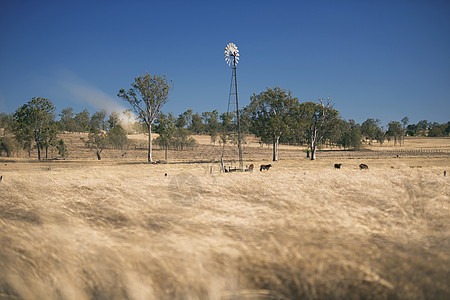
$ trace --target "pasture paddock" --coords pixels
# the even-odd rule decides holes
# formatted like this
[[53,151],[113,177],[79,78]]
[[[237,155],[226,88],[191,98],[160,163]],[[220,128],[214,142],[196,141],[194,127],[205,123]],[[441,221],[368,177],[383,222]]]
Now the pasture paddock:
[[[3,177],[0,187],[0,299],[185,299],[361,299],[447,299],[450,294],[450,185],[442,170],[450,169],[449,157],[374,158],[361,156],[340,159],[344,166],[338,173],[333,169],[334,157],[311,161],[304,159],[285,159],[275,163],[269,172],[235,172],[221,175],[218,163],[174,163],[154,165],[132,161],[62,161],[34,163],[17,159],[0,164],[0,173]],[[359,172],[359,163],[367,163],[371,168],[365,172]],[[252,163],[259,165],[268,161],[255,159]]]
[[[388,159],[397,157],[402,158],[445,157],[450,158],[450,138],[440,138],[406,137],[405,144],[394,146],[393,140],[380,146],[373,142],[370,146],[366,145],[361,151],[342,151],[337,148],[324,148],[316,153],[316,157],[320,160],[325,158],[348,159],[370,158],[377,159]],[[211,144],[210,137],[202,135],[192,135],[200,145],[196,148],[185,151],[168,150],[168,162],[183,162],[187,163],[219,161],[222,153],[222,146]],[[147,136],[140,134],[127,136],[132,143],[127,148],[120,150],[107,148],[101,153],[102,161],[115,162],[131,162],[139,163],[147,160]],[[68,159],[72,161],[96,161],[97,157],[93,151],[86,148],[84,144],[88,137],[88,133],[68,133],[59,135],[65,142],[68,149]],[[243,154],[247,163],[261,161],[266,164],[270,163],[272,152],[271,145],[261,145],[254,136],[248,136],[243,147]],[[304,159],[306,155],[306,148],[302,146],[279,145],[279,156],[281,160]],[[163,161],[165,155],[164,150],[154,147],[152,156],[155,161]],[[36,150],[32,150],[31,157],[32,162],[37,156]],[[19,156],[24,159],[27,155],[23,150]],[[158,134],[152,134],[156,138]],[[54,152],[53,157],[58,156]]]

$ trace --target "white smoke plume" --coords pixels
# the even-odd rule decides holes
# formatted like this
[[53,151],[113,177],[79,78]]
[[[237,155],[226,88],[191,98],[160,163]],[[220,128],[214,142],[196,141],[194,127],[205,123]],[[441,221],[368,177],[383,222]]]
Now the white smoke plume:
[[103,109],[109,114],[113,112],[121,113],[128,108],[121,104],[115,99],[98,88],[93,86],[73,73],[69,71],[65,71],[60,74],[59,78],[59,83],[62,88],[70,93],[79,103],[89,105],[89,106],[99,110]]

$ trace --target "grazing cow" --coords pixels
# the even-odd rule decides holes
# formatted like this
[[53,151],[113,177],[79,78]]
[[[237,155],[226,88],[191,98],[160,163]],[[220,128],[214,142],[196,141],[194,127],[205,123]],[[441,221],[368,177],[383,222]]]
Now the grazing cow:
[[4,176],[0,176],[0,183],[2,181],[3,177]]
[[249,171],[253,171],[254,169],[254,165],[252,164],[250,164],[248,168]]
[[360,170],[368,170],[368,168],[369,170],[368,165],[364,164],[360,164],[359,166]]
[[269,165],[261,165],[260,167],[260,171],[264,170],[268,170],[272,167],[271,164],[267,164]]
[[334,168],[336,169],[340,169],[342,165],[343,164],[334,164]]

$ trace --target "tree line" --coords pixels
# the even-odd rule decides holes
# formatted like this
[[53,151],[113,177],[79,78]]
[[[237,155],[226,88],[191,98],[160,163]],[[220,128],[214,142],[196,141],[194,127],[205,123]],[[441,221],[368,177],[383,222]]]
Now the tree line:
[[[152,162],[151,151],[153,141],[165,151],[166,161],[168,149],[183,150],[194,147],[198,144],[191,134],[206,134],[210,136],[212,144],[237,144],[236,137],[233,133],[237,130],[234,113],[220,113],[216,110],[199,113],[189,109],[175,117],[172,113],[163,113],[162,108],[167,101],[173,85],[165,76],[146,74],[136,77],[129,90],[120,89],[117,95],[132,107],[122,113],[122,119],[117,111],[108,115],[104,109],[90,114],[87,108],[77,113],[70,107],[63,109],[59,115],[60,119],[55,120],[55,108],[51,100],[43,98],[33,98],[10,115],[4,113],[0,113],[0,126],[3,130],[0,137],[0,156],[4,153],[8,156],[22,147],[30,155],[32,148],[37,149],[38,159],[47,158],[49,149],[56,150],[61,157],[65,158],[68,154],[67,147],[63,139],[56,137],[59,132],[89,132],[85,145],[94,151],[98,159],[101,159],[101,153],[107,146],[122,150],[130,144],[127,135],[133,133],[148,133],[148,161]],[[291,91],[275,87],[250,96],[250,104],[240,110],[240,126],[245,144],[245,135],[252,134],[260,138],[261,143],[272,145],[274,161],[278,160],[278,144],[307,145],[307,157],[314,160],[317,148],[324,145],[338,147],[345,149],[358,149],[362,147],[363,142],[369,144],[376,140],[381,146],[387,140],[402,145],[405,136],[450,136],[450,122],[441,124],[424,120],[414,124],[409,124],[407,116],[400,121],[390,121],[385,129],[380,123],[381,120],[369,118],[360,125],[353,120],[344,120],[334,107],[332,99],[319,98],[316,102],[308,101],[300,102],[298,98],[292,96]],[[160,134],[156,139],[152,140],[152,132]]]

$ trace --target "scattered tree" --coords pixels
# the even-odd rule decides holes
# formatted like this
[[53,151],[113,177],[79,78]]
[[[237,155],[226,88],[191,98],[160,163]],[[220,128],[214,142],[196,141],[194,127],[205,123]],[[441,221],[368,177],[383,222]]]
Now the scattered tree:
[[220,113],[216,110],[211,111],[213,112],[206,112],[202,113],[202,117],[205,125],[206,131],[211,138],[211,142],[215,145],[218,136],[220,131],[219,114]]
[[386,138],[386,136],[384,132],[381,128],[377,128],[375,136],[375,138],[378,142],[380,145],[381,146],[382,146]]
[[386,134],[390,137],[393,137],[394,139],[394,145],[396,145],[398,140],[399,142],[403,134],[401,123],[397,121],[392,121],[388,123],[388,130]]
[[128,144],[127,134],[125,129],[120,125],[118,124],[109,130],[107,134],[108,140],[108,142],[113,148],[123,150]]
[[308,142],[309,146],[309,150],[311,151],[310,159],[315,161],[316,155],[316,151],[319,144],[327,133],[332,129],[334,121],[339,116],[339,112],[332,108],[332,101],[329,97],[324,104],[324,99],[319,98],[319,103],[309,102],[301,103],[299,111],[301,119],[305,120],[305,125],[306,138]]
[[116,112],[112,112],[109,116],[108,122],[107,120],[109,130],[113,129],[114,128],[119,125],[120,121],[120,118],[118,113]]
[[107,114],[105,110],[103,108],[102,110],[95,112],[91,117],[90,122],[90,126],[91,130],[106,130],[106,121],[105,123],[106,114]]
[[89,111],[86,109],[84,109],[84,110],[76,114],[74,118],[75,121],[77,126],[77,131],[80,132],[85,132],[89,131],[90,127],[90,120]]
[[401,119],[402,127],[402,135],[403,143],[404,145],[406,132],[408,121],[409,123],[409,118],[405,116],[405,117]]
[[147,125],[149,134],[148,143],[148,162],[152,162],[152,127],[164,104],[168,102],[168,97],[173,87],[172,82],[168,82],[166,76],[152,75],[147,73],[136,78],[128,92],[123,89],[119,90],[118,97],[126,101],[131,105],[133,110],[142,121]]
[[6,156],[7,157],[11,157],[12,153],[17,151],[19,149],[19,145],[16,139],[15,140],[12,136],[4,135],[5,136],[0,136],[0,156],[2,156],[2,153],[5,152]]
[[181,128],[190,128],[191,126],[192,120],[192,116],[193,112],[192,109],[188,109],[188,110],[178,116],[176,123],[176,127]]
[[356,124],[354,120],[349,120],[349,122],[345,122],[347,126],[346,130],[341,133],[341,137],[338,143],[344,147],[344,149],[352,148],[356,150],[361,148],[361,126],[358,125],[360,124]]
[[56,147],[58,151],[58,154],[64,159],[66,159],[68,156],[68,149],[63,139],[60,139],[58,142]]
[[361,133],[365,138],[365,140],[369,140],[369,146],[373,140],[377,139],[376,138],[377,132],[379,128],[378,125],[381,121],[378,119],[373,119],[369,118],[361,124]]
[[105,148],[107,144],[107,135],[103,132],[98,130],[96,131],[92,131],[88,136],[88,140],[86,141],[86,145],[89,149],[93,150],[96,155],[98,160],[101,160],[101,154],[102,152]]
[[200,134],[204,132],[204,127],[201,115],[198,113],[196,113],[192,115],[192,117],[190,127],[189,126],[190,131],[196,134]]
[[273,161],[278,161],[278,148],[280,137],[288,132],[290,123],[292,122],[291,118],[293,110],[298,103],[298,99],[291,96],[291,92],[276,86],[275,88],[267,88],[267,90],[260,93],[261,94],[251,96],[251,102],[248,108],[250,112],[252,122],[251,131],[257,136],[266,141],[270,140],[273,145]]
[[175,135],[176,129],[176,120],[172,114],[165,115],[165,114],[161,112],[157,120],[157,124],[155,130],[159,135],[157,140],[158,144],[164,148],[165,152],[165,161],[168,162],[168,150],[173,141]]
[[31,148],[31,140],[35,142],[38,153],[38,159],[41,160],[41,149],[51,142],[48,141],[56,134],[56,130],[54,130],[53,123],[55,108],[50,100],[41,97],[35,98],[34,96],[28,103],[21,106],[14,114],[14,131],[19,142],[21,142],[28,147],[30,154]]
[[48,149],[51,147],[55,147],[57,144],[57,135],[58,131],[57,124],[55,121],[51,120],[48,127],[48,130],[44,131],[42,137],[41,148],[46,151],[45,152],[45,159],[48,159]]
[[5,130],[12,129],[13,125],[13,117],[10,115],[3,112],[1,113],[0,114],[0,128],[2,128]]
[[62,131],[75,132],[77,129],[77,124],[74,118],[73,108],[72,107],[68,107],[68,108],[63,109],[59,115],[60,117],[60,128]]

